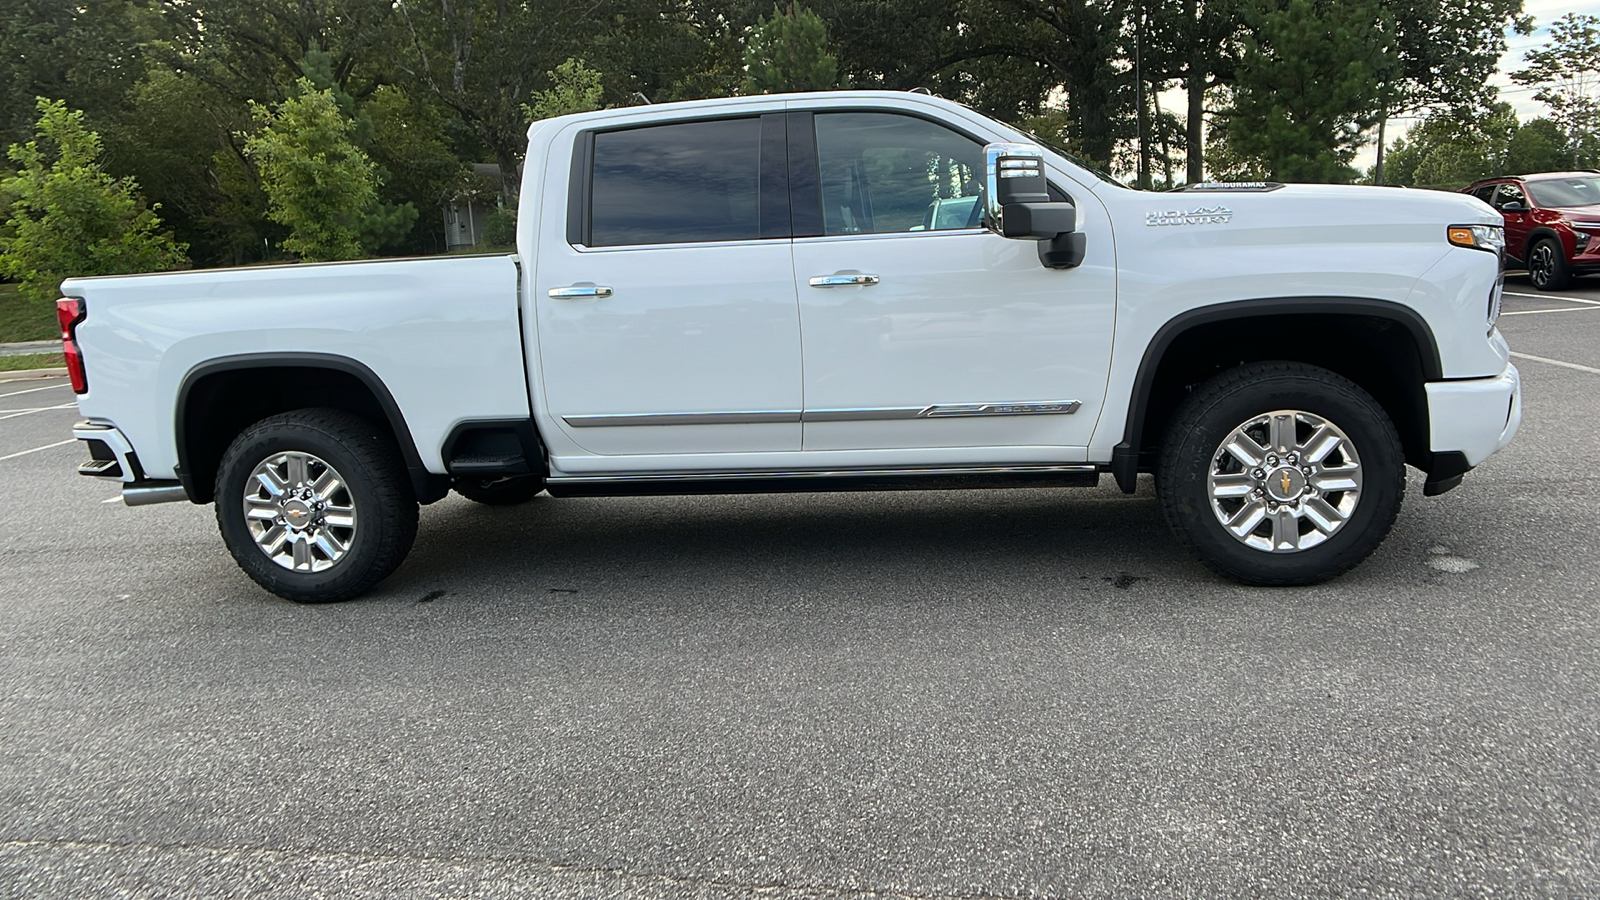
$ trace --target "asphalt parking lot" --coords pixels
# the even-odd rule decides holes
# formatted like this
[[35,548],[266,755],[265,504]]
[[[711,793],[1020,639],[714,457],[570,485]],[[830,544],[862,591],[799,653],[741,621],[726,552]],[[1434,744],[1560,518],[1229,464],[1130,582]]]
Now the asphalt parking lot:
[[490,510],[454,497],[424,509],[418,545],[405,566],[364,600],[326,607],[297,607],[256,589],[223,551],[208,506],[123,507],[111,485],[77,476],[70,390],[60,378],[0,382],[0,897],[328,896],[333,897],[1600,897],[1600,485],[1600,278],[1550,296],[1513,277],[1502,327],[1520,356],[1526,414],[1519,440],[1442,498],[1424,498],[1415,472],[1396,530],[1372,560],[1335,583],[1309,589],[1249,589],[1218,580],[1179,552],[1149,491],[1082,490],[536,501],[524,508]]

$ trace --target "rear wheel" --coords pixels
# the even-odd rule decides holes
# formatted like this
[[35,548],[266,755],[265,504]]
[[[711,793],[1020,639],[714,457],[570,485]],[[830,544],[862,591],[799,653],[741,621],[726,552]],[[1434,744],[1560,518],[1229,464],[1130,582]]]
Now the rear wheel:
[[514,505],[528,502],[545,488],[543,479],[536,475],[523,476],[493,477],[464,477],[456,479],[452,486],[455,491],[470,500],[487,505]]
[[1199,385],[1177,412],[1169,428],[1160,459],[1161,501],[1166,519],[1181,543],[1217,573],[1250,585],[1304,585],[1328,580],[1358,565],[1381,543],[1395,520],[1404,491],[1404,459],[1398,435],[1382,407],[1359,386],[1331,372],[1299,363],[1277,362],[1240,366]]
[[1536,288],[1545,291],[1555,291],[1563,289],[1569,285],[1572,276],[1561,244],[1555,239],[1547,237],[1539,240],[1533,244],[1528,253],[1528,269],[1530,280]]
[[407,555],[416,535],[418,510],[400,453],[385,430],[352,414],[330,409],[308,409],[272,416],[249,427],[232,442],[220,463],[215,490],[216,515],[224,542],[244,572],[273,594],[301,603],[335,602],[358,596],[392,573]]

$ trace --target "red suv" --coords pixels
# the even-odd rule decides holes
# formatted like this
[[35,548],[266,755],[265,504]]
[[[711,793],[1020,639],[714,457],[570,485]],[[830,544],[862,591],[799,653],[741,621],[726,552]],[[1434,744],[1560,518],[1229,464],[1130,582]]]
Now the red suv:
[[1504,217],[1507,256],[1525,266],[1535,287],[1548,292],[1565,288],[1573,276],[1600,272],[1600,174],[1592,171],[1536,174],[1485,179],[1463,190],[1494,206]]

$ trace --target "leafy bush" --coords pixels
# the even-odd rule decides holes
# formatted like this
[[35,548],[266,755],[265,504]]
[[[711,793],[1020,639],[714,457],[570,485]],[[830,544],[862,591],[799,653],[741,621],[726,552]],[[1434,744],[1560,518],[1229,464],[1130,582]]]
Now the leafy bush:
[[516,210],[502,207],[496,209],[487,215],[484,224],[484,240],[487,244],[497,246],[510,246],[515,243],[516,225]]
[[38,98],[37,140],[9,147],[8,158],[20,167],[0,182],[0,203],[8,203],[4,228],[0,230],[0,275],[18,280],[20,296],[53,304],[63,279],[71,276],[125,274],[170,269],[187,265],[186,244],[174,242],[169,234],[158,232],[161,222],[153,206],[146,205],[133,178],[115,179],[101,169],[102,142],[98,134],[84,126],[82,111],[68,110],[64,102]]

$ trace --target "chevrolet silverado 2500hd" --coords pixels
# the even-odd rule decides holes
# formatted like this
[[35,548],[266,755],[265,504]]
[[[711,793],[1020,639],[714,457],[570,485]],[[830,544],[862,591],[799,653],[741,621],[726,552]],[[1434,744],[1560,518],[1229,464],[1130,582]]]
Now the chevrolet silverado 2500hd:
[[1521,420],[1519,378],[1499,331],[1502,218],[1482,201],[1458,194],[1312,185],[1203,185],[1159,195],[1115,185],[1009,127],[939,97],[884,91],[733,98],[594,112],[539,121],[530,128],[515,255],[307,265],[67,280],[59,310],[89,455],[83,474],[120,479],[129,505],[179,499],[213,504],[224,543],[250,578],[285,598],[315,603],[357,596],[400,566],[416,533],[419,507],[455,490],[485,504],[581,495],[1093,484],[1106,472],[1127,492],[1149,471],[1177,539],[1216,572],[1250,584],[1303,584],[1331,578],[1362,561],[1387,534],[1401,504],[1406,463],[1426,472],[1425,494],[1441,493],[1511,440]]

